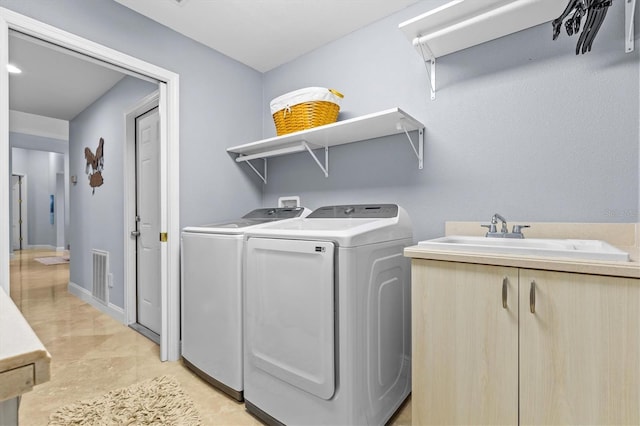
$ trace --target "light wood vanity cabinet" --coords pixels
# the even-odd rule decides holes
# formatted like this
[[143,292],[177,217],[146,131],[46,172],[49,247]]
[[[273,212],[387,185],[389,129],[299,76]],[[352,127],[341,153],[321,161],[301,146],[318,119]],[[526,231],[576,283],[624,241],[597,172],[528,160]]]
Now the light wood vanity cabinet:
[[[640,280],[635,279],[520,269],[520,414],[521,424],[623,424],[640,425]],[[529,298],[531,282],[535,282],[535,314],[530,313]]]
[[[514,424],[530,425],[553,424],[640,424],[640,280],[475,264],[413,259],[412,276],[413,344],[413,373],[412,420],[414,425],[445,424]],[[535,282],[535,306],[531,293],[531,282]]]

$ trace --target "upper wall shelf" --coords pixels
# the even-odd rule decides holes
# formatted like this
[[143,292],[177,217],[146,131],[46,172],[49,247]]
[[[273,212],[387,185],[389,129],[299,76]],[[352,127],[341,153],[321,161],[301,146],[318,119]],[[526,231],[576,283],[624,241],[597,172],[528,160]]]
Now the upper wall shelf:
[[437,58],[455,52],[550,21],[561,15],[567,3],[560,0],[455,0],[440,7],[400,24],[399,28],[420,52],[421,45],[427,59]]
[[[246,162],[260,177],[266,184],[266,159],[270,157],[305,151],[310,153],[327,178],[328,176],[328,147],[372,139],[405,132],[412,148],[418,158],[420,170],[423,166],[424,125],[399,108],[394,108],[383,111],[285,135],[262,140],[227,148],[227,152],[238,154],[236,162]],[[256,159],[264,159],[264,174],[259,173],[250,161]],[[312,150],[324,147],[325,153],[325,163],[323,166]],[[412,131],[418,131],[418,142],[416,147],[408,134]]]
[[421,55],[424,61],[430,64],[428,70],[431,89],[431,100],[435,99],[436,86],[435,79],[436,58],[541,24],[556,18],[562,13],[566,4],[558,0],[455,0],[400,24],[399,28],[412,43]]
[[[455,0],[400,24],[399,28],[412,43],[426,62],[430,63],[431,99],[435,99],[435,68],[436,58],[455,52],[550,21],[560,16],[567,5],[567,1],[553,0]],[[625,49],[628,53],[633,50],[633,41],[634,37],[633,20],[636,0],[625,0]],[[551,28],[548,35],[551,37]]]

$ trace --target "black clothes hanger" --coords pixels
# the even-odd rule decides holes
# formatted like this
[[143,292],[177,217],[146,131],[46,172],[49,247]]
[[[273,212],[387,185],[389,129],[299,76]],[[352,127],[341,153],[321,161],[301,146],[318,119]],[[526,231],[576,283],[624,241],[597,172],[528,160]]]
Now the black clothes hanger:
[[561,31],[562,25],[562,21],[573,11],[577,9],[578,5],[583,3],[583,0],[569,0],[567,5],[561,16],[557,18],[552,21],[553,31],[553,40],[557,39]]
[[588,35],[581,50],[583,54],[587,51],[591,51],[591,47],[596,36],[605,18],[609,8],[612,4],[612,0],[607,0],[601,2],[595,6],[597,15],[596,14],[595,20],[592,26],[590,27]]
[[553,40],[556,40],[561,31],[563,20],[571,14],[565,23],[565,30],[569,36],[579,33],[582,17],[586,14],[585,22],[576,47],[576,54],[585,53],[590,51],[594,40],[606,16],[608,9],[612,5],[612,0],[569,0],[567,6],[561,16],[552,21],[553,33]]

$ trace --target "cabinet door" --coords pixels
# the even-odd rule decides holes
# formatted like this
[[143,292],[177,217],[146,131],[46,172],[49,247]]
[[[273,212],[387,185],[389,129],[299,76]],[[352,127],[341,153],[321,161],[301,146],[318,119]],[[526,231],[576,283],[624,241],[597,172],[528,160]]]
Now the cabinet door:
[[[504,267],[421,260],[415,259],[412,265],[412,361],[412,422],[417,425],[472,424],[518,424],[518,270]],[[506,308],[502,308],[503,280],[506,288]]]
[[[640,280],[543,271],[520,270],[520,420],[523,425],[561,424],[565,425],[610,424],[640,424]],[[531,313],[530,292],[531,282],[535,282],[535,313]]]

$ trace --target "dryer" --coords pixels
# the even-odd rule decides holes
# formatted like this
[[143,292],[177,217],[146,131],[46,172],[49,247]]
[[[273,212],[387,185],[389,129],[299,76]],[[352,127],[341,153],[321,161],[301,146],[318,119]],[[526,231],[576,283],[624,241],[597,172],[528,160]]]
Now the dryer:
[[247,231],[245,250],[245,359],[245,403],[248,411],[269,424],[313,425],[383,425],[389,420],[411,391],[410,261],[403,256],[404,247],[413,244],[411,222],[405,210],[394,204],[375,205],[346,205],[321,207],[307,217],[269,225]]
[[239,401],[243,401],[242,274],[242,260],[245,231],[270,223],[307,215],[311,211],[302,207],[292,208],[265,208],[253,210],[237,220],[223,223],[184,228],[181,237],[181,322],[182,356],[184,364],[208,382]]

